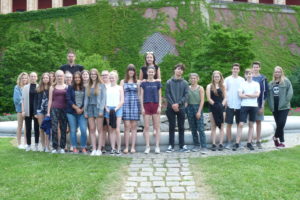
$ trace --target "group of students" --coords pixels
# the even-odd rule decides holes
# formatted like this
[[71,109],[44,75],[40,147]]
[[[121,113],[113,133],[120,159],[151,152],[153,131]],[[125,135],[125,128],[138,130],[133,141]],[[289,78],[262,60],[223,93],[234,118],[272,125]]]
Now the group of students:
[[[125,147],[122,153],[136,153],[135,147],[137,131],[137,124],[142,113],[144,120],[144,136],[146,145],[144,153],[148,154],[151,150],[149,128],[151,119],[153,123],[153,130],[155,137],[155,153],[160,154],[160,117],[162,102],[162,89],[160,69],[156,64],[153,52],[147,52],[145,56],[145,65],[141,68],[138,79],[134,64],[128,64],[124,79],[118,84],[119,77],[117,71],[102,71],[100,75],[97,69],[85,70],[83,66],[75,64],[75,53],[67,53],[68,64],[62,66],[55,72],[43,73],[38,84],[37,79],[37,73],[33,72],[29,74],[22,72],[18,78],[13,97],[18,119],[17,137],[19,148],[24,148],[21,144],[21,136],[23,121],[25,119],[25,136],[26,151],[38,150],[39,138],[41,136],[42,151],[50,152],[50,141],[52,137],[52,153],[65,153],[66,141],[66,133],[70,132],[71,147],[74,153],[87,153],[87,130],[88,128],[91,145],[91,155],[98,156],[106,152],[105,143],[108,133],[111,149],[110,154],[121,155],[121,142],[120,131],[121,119],[124,123],[124,133]],[[221,150],[227,147],[235,150],[239,149],[243,126],[249,117],[249,127],[247,148],[253,151],[252,140],[254,123],[256,122],[256,146],[260,148],[261,121],[263,120],[265,102],[267,98],[276,123],[276,131],[273,138],[276,147],[284,147],[284,128],[290,106],[293,90],[290,82],[284,75],[283,69],[279,66],[275,67],[272,81],[268,85],[266,77],[260,74],[261,67],[259,62],[254,62],[251,69],[245,69],[245,79],[239,76],[240,66],[236,62],[232,67],[232,75],[224,79],[220,71],[213,71],[211,83],[205,89],[199,85],[199,76],[196,72],[189,75],[190,86],[183,76],[185,67],[182,63],[174,66],[174,75],[167,81],[165,97],[167,102],[166,114],[169,122],[169,145],[167,152],[175,152],[175,135],[176,117],[179,136],[179,152],[186,152],[203,150],[207,148],[204,130],[203,110],[205,93],[209,104],[209,113],[211,125],[212,151]],[[194,145],[193,149],[188,149],[184,140],[184,123],[186,114],[192,134]],[[45,133],[41,128],[42,122],[51,117],[51,134]],[[237,124],[237,132],[236,141],[232,145],[231,130],[234,119]],[[35,145],[31,148],[31,138],[32,120],[34,121]],[[227,144],[223,146],[224,130],[224,123],[228,124],[226,130]],[[77,130],[79,126],[80,132],[80,149],[77,145]],[[216,133],[217,127],[220,131],[219,144],[215,143],[217,139]],[[98,131],[98,139],[95,132]]]

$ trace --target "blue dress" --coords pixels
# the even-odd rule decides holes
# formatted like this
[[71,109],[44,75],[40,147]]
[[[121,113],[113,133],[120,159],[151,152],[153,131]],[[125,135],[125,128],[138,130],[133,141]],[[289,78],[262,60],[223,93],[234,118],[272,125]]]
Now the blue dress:
[[138,84],[136,83],[124,83],[124,95],[123,114],[123,120],[140,120],[140,104],[138,96]]

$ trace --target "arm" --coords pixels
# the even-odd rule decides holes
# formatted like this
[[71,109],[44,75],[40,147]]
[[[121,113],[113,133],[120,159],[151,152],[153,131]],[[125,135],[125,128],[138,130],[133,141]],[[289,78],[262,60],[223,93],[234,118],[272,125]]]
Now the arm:
[[185,87],[184,85],[183,95],[179,101],[178,103],[179,105],[184,104],[185,104],[186,100],[187,102],[188,94],[189,87],[188,84],[185,82],[184,81]]
[[287,90],[287,94],[286,98],[288,102],[290,102],[293,96],[293,88],[291,83],[288,79],[287,81],[288,85]]
[[223,96],[224,96],[222,103],[223,106],[225,106],[227,101],[227,94],[226,87],[224,84],[224,88],[225,87]]
[[22,103],[22,97],[21,99],[22,95],[21,91],[17,85],[14,87],[13,100],[15,105],[16,104],[17,105]]
[[49,90],[49,94],[48,107],[47,116],[50,116],[51,107],[52,105],[53,91],[54,89],[52,85]]
[[214,103],[214,102],[211,98],[210,92],[211,88],[211,84],[209,84],[208,86],[207,84],[206,93],[207,99],[209,103],[209,104],[213,105]]
[[85,89],[84,104],[84,105],[83,109],[85,118],[88,118],[87,112],[88,102],[88,97],[86,87]]
[[139,76],[139,80],[143,81],[141,80],[143,80],[143,72],[141,68],[140,70]]
[[116,111],[121,108],[124,103],[124,92],[123,87],[119,87],[120,97],[120,101],[118,105],[115,109],[115,111]]
[[165,95],[166,93],[166,98],[168,102],[172,105],[175,104],[175,103],[172,97],[171,90],[170,82],[168,81],[167,80]]
[[144,116],[145,113],[143,104],[144,98],[144,90],[141,86],[140,88],[140,100],[141,104],[140,102],[141,106],[141,111]]
[[200,88],[199,93],[200,97],[200,101],[198,110],[196,114],[196,118],[199,119],[200,119],[204,104],[205,92],[203,87],[201,85]]
[[36,93],[34,97],[33,108],[33,113],[36,118],[37,118],[37,109],[41,107],[41,99],[39,98],[42,98],[42,95],[39,95],[42,93]]
[[103,116],[104,110],[106,103],[106,88],[104,84],[101,84],[100,86],[101,90],[101,94],[99,94],[100,98],[99,106],[100,108],[99,112],[99,116]]
[[159,80],[160,82],[161,78],[161,73],[160,68],[158,68],[156,74],[157,72],[157,80]]
[[161,112],[161,106],[162,102],[161,93],[161,87],[159,90],[159,104],[157,112],[157,114],[160,114]]

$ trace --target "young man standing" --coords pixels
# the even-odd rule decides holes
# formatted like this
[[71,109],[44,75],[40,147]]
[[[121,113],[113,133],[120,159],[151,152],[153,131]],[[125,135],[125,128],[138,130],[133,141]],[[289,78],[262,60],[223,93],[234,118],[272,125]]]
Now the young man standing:
[[181,77],[186,67],[182,64],[177,64],[174,68],[174,76],[167,81],[166,88],[166,98],[168,103],[167,108],[166,114],[169,122],[169,146],[166,152],[171,153],[169,152],[174,152],[175,135],[176,117],[177,115],[177,120],[179,136],[179,142],[180,152],[189,152],[189,151],[184,143],[184,133],[185,111],[185,104],[187,99],[188,91],[188,83]]
[[70,51],[67,55],[68,64],[63,65],[60,67],[60,71],[61,69],[65,74],[68,71],[73,74],[78,71],[82,72],[81,71],[85,68],[84,67],[78,64],[75,64],[75,61],[76,57],[75,53],[71,52]]
[[225,148],[230,149],[232,144],[231,142],[232,140],[232,135],[231,133],[233,121],[234,117],[237,125],[239,124],[240,120],[240,118],[241,98],[239,97],[238,90],[242,82],[243,83],[244,82],[244,78],[240,77],[239,74],[240,70],[240,66],[238,63],[234,63],[232,67],[232,75],[226,78],[225,77],[225,81],[227,100],[226,114],[225,121],[226,125],[227,123],[226,129],[227,145],[226,143]]
[[261,123],[264,119],[264,105],[268,95],[268,83],[267,79],[264,75],[260,74],[261,67],[261,63],[257,61],[255,63],[254,61],[252,65],[253,75],[253,81],[255,81],[259,83],[260,87],[260,94],[258,98],[258,110],[256,116],[256,144],[257,148],[261,149],[262,147],[260,140],[261,134]]
[[252,145],[252,138],[254,129],[253,124],[255,123],[256,119],[255,119],[258,107],[257,98],[259,97],[260,93],[260,87],[258,83],[252,80],[252,73],[251,69],[246,69],[245,72],[246,81],[242,83],[241,84],[239,90],[239,96],[240,96],[242,100],[241,102],[240,121],[238,125],[236,141],[235,145],[233,147],[233,151],[236,151],[239,147],[239,145],[242,133],[244,123],[248,122],[247,121],[248,115],[249,117],[249,124],[248,137],[247,148],[250,150],[254,150],[253,146]]

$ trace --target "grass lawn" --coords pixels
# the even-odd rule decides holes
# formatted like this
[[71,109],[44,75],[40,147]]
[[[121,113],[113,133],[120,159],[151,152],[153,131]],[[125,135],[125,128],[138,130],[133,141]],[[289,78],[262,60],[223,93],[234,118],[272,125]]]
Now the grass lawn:
[[26,152],[23,150],[19,150],[11,145],[9,138],[0,138],[0,199],[77,199],[117,199],[112,196],[119,196],[124,176],[127,172],[127,167],[130,163],[130,159],[115,157],[94,157],[82,155],[77,155],[65,154],[65,155],[36,152]]
[[191,159],[192,168],[195,176],[200,175],[204,176],[204,183],[208,184],[213,192],[217,199],[240,200],[300,200],[300,146],[293,148],[265,153],[230,156],[223,156]]

